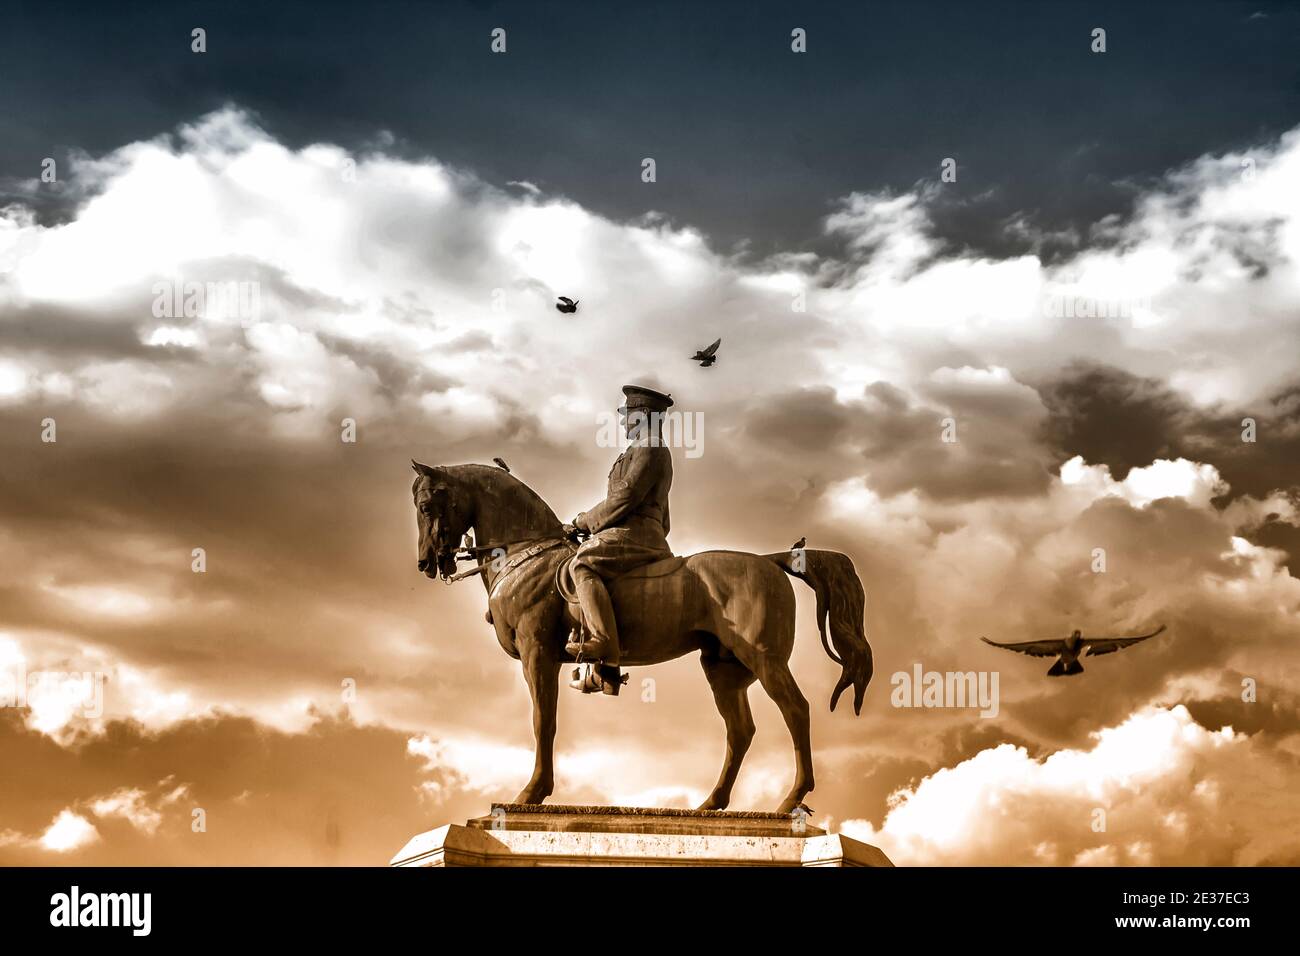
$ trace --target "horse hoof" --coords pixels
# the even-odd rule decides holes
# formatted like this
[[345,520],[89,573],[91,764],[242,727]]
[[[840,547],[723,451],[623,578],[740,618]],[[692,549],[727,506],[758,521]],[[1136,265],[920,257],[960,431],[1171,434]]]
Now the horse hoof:
[[534,791],[526,789],[516,796],[513,803],[523,805],[541,805],[549,794],[549,791],[545,792]]

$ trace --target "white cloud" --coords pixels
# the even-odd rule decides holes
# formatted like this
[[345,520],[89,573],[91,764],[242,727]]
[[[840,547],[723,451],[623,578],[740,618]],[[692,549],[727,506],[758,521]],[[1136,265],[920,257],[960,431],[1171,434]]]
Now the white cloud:
[[[388,384],[323,342],[322,335],[376,348],[451,379],[475,397],[449,409],[419,391],[404,397],[467,429],[483,426],[477,409],[507,380],[522,404],[535,405],[558,393],[580,391],[604,408],[621,379],[682,363],[682,344],[708,340],[700,321],[742,322],[746,334],[728,336],[720,368],[691,386],[695,401],[706,402],[738,386],[727,367],[742,369],[745,385],[811,378],[845,394],[880,379],[910,391],[924,386],[955,352],[981,355],[970,371],[1024,381],[1082,357],[1118,363],[1136,373],[1165,375],[1200,400],[1252,400],[1288,378],[1299,333],[1287,317],[1300,287],[1298,275],[1300,132],[1254,152],[1260,173],[1252,180],[1241,178],[1237,157],[1206,157],[1171,175],[1161,190],[1142,197],[1133,220],[1099,230],[1105,241],[1056,266],[1031,256],[999,261],[943,251],[926,211],[935,193],[852,194],[825,220],[826,233],[843,244],[840,259],[782,255],[748,267],[713,252],[699,232],[656,222],[615,223],[518,182],[519,192],[497,191],[435,161],[405,162],[375,153],[354,157],[329,144],[288,150],[237,110],[222,110],[165,136],[74,164],[71,184],[90,197],[70,222],[43,228],[17,206],[0,215],[0,235],[13,263],[0,304],[118,305],[125,321],[141,321],[155,280],[262,282],[261,319],[244,337],[218,337],[204,349],[205,332],[180,324],[141,332],[149,344],[202,349],[209,364],[257,370],[249,385],[280,416],[302,420],[342,401],[370,416],[389,408]],[[82,400],[125,415],[180,401],[213,382],[198,374],[188,385],[142,363],[85,361],[77,369],[0,366],[0,395],[26,393],[45,371],[72,374]],[[1105,301],[1150,302],[1152,313],[1093,319],[1049,318],[1042,301],[1062,288]],[[494,349],[484,357],[439,347],[467,331],[490,334]],[[559,292],[583,300],[583,312],[561,321],[550,307]],[[790,294],[808,288],[809,317],[792,319]],[[798,334],[800,323],[827,322],[834,336]],[[1264,259],[1270,270],[1258,278],[1241,257]],[[341,175],[347,159],[355,161],[355,177]]]
[[172,326],[159,326],[151,331],[144,339],[146,345],[157,347],[173,346],[185,348],[197,348],[205,344],[203,337],[197,330],[188,328],[179,328]]
[[120,817],[142,832],[151,835],[155,833],[162,822],[162,814],[148,804],[147,796],[143,791],[136,789],[120,789],[107,796],[91,801],[90,808],[97,817]]
[[1094,734],[1090,749],[1062,749],[1038,759],[1007,743],[983,751],[953,767],[940,770],[891,796],[891,807],[879,829],[860,819],[844,822],[843,832],[878,845],[898,864],[995,865],[1040,864],[1109,865],[1159,865],[1170,862],[1210,865],[1244,865],[1292,859],[1300,852],[1300,813],[1290,801],[1278,801],[1262,810],[1255,802],[1275,790],[1281,776],[1296,785],[1296,769],[1229,727],[1215,733],[1196,724],[1183,706],[1140,710],[1119,725]]
[[1064,485],[1085,490],[1094,500],[1112,494],[1140,507],[1164,498],[1178,498],[1203,509],[1208,507],[1214,497],[1226,494],[1229,488],[1213,465],[1181,459],[1173,460],[1158,459],[1149,466],[1132,468],[1122,482],[1116,482],[1105,465],[1090,466],[1079,455],[1061,465],[1060,480]]
[[9,400],[23,397],[29,386],[29,377],[26,369],[15,361],[7,360],[0,360],[0,401]]
[[43,848],[52,852],[67,852],[81,848],[100,839],[99,833],[92,823],[84,817],[68,809],[63,809],[36,842]]

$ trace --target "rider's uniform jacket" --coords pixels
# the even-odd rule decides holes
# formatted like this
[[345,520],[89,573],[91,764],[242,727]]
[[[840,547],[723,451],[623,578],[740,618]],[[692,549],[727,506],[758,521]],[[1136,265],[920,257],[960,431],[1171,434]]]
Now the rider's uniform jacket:
[[580,516],[582,530],[593,533],[624,523],[628,517],[644,518],[660,524],[664,536],[670,531],[669,496],[673,473],[670,450],[662,444],[635,444],[628,447],[617,459],[609,472],[606,498]]
[[645,563],[672,555],[665,538],[670,528],[669,497],[673,471],[670,449],[660,442],[645,442],[630,445],[617,460],[609,472],[606,498],[575,519],[575,526],[592,535],[579,549],[579,560],[607,578]]

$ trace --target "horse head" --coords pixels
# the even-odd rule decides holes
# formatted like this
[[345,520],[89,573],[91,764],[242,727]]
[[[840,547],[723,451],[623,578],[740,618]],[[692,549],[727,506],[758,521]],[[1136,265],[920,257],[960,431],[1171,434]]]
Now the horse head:
[[500,468],[476,464],[432,466],[411,460],[416,476],[412,489],[419,534],[417,569],[428,576],[448,578],[456,572],[456,551],[466,532],[473,528],[479,547],[507,548],[512,544],[545,537],[559,537],[562,533],[561,523],[546,503],[524,483]]
[[474,521],[473,504],[461,483],[455,481],[447,469],[423,464],[412,460],[412,468],[417,473],[412,489],[417,518],[418,538],[417,569],[432,579],[438,576],[448,577],[456,572],[456,550]]

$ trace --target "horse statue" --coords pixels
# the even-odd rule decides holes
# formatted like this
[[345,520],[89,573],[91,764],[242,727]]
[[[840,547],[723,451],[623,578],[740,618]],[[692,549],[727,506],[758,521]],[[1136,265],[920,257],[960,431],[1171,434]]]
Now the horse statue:
[[[786,575],[799,578],[815,590],[818,625],[824,650],[843,669],[829,702],[832,712],[842,692],[853,685],[855,714],[859,712],[873,670],[872,653],[864,632],[865,591],[850,559],[838,551],[803,550],[760,555],[719,549],[668,559],[638,569],[612,582],[610,591],[619,624],[623,665],[653,665],[697,651],[726,729],[726,753],[720,777],[699,810],[725,810],[741,764],[756,730],[748,700],[748,688],[756,679],[780,709],[794,742],[796,780],[776,812],[790,815],[814,787],[808,704],[787,666],[795,638],[795,597]],[[576,660],[565,651],[566,638],[579,624],[578,607],[565,599],[561,573],[576,549],[554,512],[536,492],[502,468],[476,464],[433,466],[411,461],[416,474],[412,490],[418,529],[418,571],[447,582],[481,574],[488,597],[488,619],[504,652],[519,660],[532,697],[536,754],[532,776],[513,802],[538,805],[553,792],[553,754],[560,669]],[[474,545],[459,557],[460,543],[472,529]],[[457,573],[457,560],[480,561],[473,569]]]

